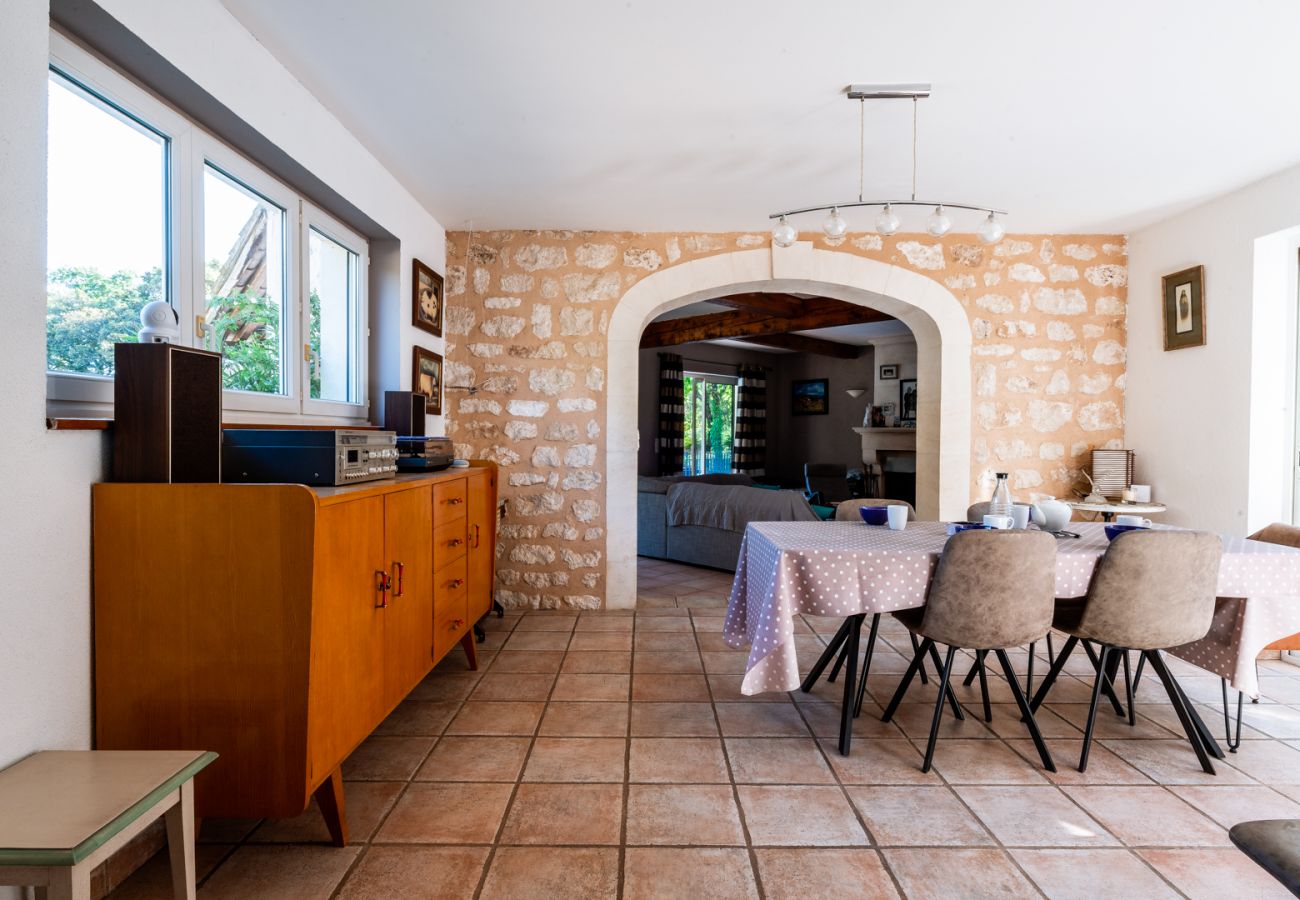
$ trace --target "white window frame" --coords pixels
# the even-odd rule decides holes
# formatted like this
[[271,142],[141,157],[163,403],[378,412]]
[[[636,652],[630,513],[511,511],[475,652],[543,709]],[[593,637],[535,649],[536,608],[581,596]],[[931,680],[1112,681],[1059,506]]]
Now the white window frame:
[[[688,371],[683,368],[683,384],[688,377],[698,382],[702,382],[733,386],[733,390],[738,392],[739,376],[696,371]],[[734,459],[735,451],[735,421],[738,414],[736,394],[733,392],[732,421],[733,427],[732,445],[731,449],[733,465],[729,471],[735,473]],[[703,414],[703,433],[707,435],[708,425],[707,402],[699,402],[698,411]],[[707,464],[707,446],[698,447],[701,464]],[[684,391],[684,403],[693,403],[692,398],[687,396]],[[683,470],[687,469],[685,463],[686,453],[683,445]],[[706,474],[702,472],[694,472],[695,475]]]
[[[299,276],[301,286],[299,342],[303,349],[300,370],[304,413],[327,416],[344,417],[364,416],[368,410],[366,397],[369,335],[366,316],[366,286],[368,279],[368,241],[319,208],[304,200],[301,205]],[[309,351],[310,317],[310,273],[309,236],[312,229],[356,255],[358,262],[356,277],[358,294],[353,327],[357,346],[358,402],[350,402],[311,398],[310,393],[311,360]]]
[[[72,40],[51,29],[49,65],[109,105],[166,137],[166,171],[167,297],[180,316],[180,344],[203,348],[206,341],[196,325],[206,309],[203,250],[203,176],[207,163],[285,210],[283,341],[282,362],[285,394],[275,396],[223,389],[223,410],[242,413],[241,421],[328,420],[349,424],[367,423],[369,414],[368,241],[319,209],[230,146],[205,131]],[[307,229],[311,226],[356,253],[360,259],[357,311],[359,403],[325,401],[308,398],[308,363],[300,352],[309,330]],[[113,377],[46,372],[49,415],[106,417],[112,415]]]

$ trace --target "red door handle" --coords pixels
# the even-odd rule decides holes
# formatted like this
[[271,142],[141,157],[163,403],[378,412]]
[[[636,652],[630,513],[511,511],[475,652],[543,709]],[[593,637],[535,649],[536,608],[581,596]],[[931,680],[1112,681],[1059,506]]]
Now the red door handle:
[[459,546],[463,543],[462,539],[457,538],[449,541],[448,544],[449,547],[454,547]]
[[387,593],[391,587],[391,578],[389,574],[381,570],[376,570],[375,574],[376,578],[376,587],[379,597],[375,605],[376,608],[386,608],[388,604],[388,600]]
[[404,592],[403,585],[404,565],[399,561],[394,561],[392,565],[396,584],[393,594],[394,598],[403,596]]
[[450,581],[448,586],[451,588],[457,588],[464,583],[462,579],[454,579]]

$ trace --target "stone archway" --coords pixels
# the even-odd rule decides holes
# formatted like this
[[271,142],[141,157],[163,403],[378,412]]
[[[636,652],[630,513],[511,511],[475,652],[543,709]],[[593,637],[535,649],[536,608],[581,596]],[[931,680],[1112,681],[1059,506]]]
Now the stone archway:
[[611,608],[634,606],[636,593],[636,514],[638,354],[641,331],[655,317],[676,307],[730,293],[747,292],[810,293],[870,306],[897,318],[911,329],[918,346],[917,508],[921,518],[962,518],[970,499],[971,451],[971,329],[965,310],[955,296],[937,281],[887,263],[850,254],[814,248],[811,242],[800,242],[789,248],[767,248],[727,253],[688,262],[656,272],[631,287],[614,308],[608,331],[608,398],[606,423],[607,605]]

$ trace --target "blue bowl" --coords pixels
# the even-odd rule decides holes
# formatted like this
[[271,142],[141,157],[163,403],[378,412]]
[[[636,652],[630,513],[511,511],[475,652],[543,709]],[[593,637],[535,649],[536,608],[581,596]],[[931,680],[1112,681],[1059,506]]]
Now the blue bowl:
[[1104,529],[1108,540],[1112,541],[1120,534],[1131,531],[1149,530],[1146,526],[1132,525],[1125,525],[1107,524]]
[[888,518],[888,507],[884,506],[863,506],[859,508],[861,519],[868,525],[880,526],[887,524]]
[[951,536],[967,530],[991,530],[991,527],[981,523],[969,522],[954,522],[947,525],[947,534]]

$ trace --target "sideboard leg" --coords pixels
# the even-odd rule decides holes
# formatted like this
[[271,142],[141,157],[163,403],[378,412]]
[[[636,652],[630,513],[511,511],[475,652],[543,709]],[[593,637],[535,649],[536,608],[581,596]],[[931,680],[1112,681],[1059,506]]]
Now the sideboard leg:
[[475,637],[472,631],[469,631],[461,638],[460,642],[468,661],[469,669],[476,672],[478,668],[477,652]]
[[348,842],[348,829],[346,819],[342,773],[340,768],[331,773],[317,789],[314,795],[334,845],[340,847],[346,846]]

